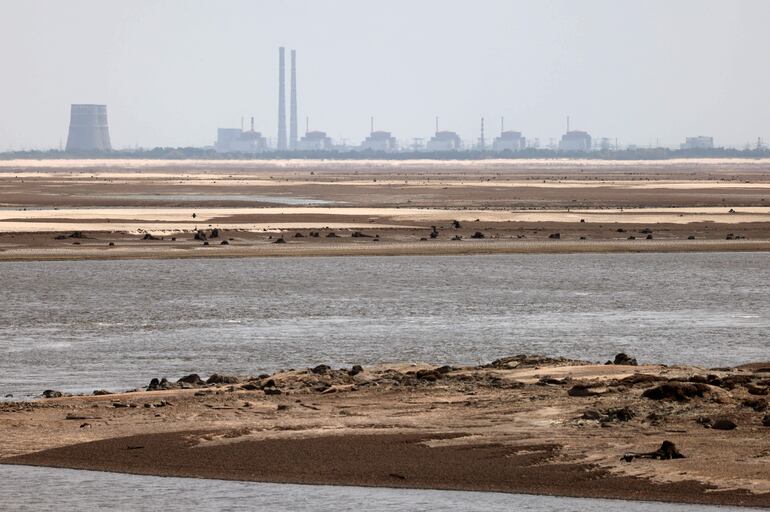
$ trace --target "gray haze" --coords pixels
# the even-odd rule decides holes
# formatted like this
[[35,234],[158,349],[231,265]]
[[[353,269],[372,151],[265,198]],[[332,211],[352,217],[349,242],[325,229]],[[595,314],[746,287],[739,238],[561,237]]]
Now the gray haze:
[[274,140],[277,122],[277,47],[297,48],[300,126],[309,115],[311,128],[357,143],[369,132],[369,116],[376,116],[376,128],[392,131],[400,140],[431,135],[438,114],[442,129],[457,130],[464,139],[478,138],[479,116],[486,116],[488,137],[499,130],[499,116],[505,115],[507,129],[516,129],[544,144],[564,131],[565,115],[571,115],[573,128],[589,130],[594,137],[617,137],[621,143],[676,145],[687,135],[714,135],[716,145],[740,145],[770,136],[770,69],[768,62],[770,3],[766,0],[627,0],[467,0],[309,1],[187,0],[2,0],[0,7],[0,46],[4,49],[0,79],[0,150],[57,147],[66,140],[69,103],[107,103],[113,147],[212,144],[218,127],[240,127],[241,116],[256,116],[256,129]]

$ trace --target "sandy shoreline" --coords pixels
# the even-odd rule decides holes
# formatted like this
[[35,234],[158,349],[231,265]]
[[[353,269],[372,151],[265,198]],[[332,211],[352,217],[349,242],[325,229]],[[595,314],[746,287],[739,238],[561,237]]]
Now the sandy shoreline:
[[[770,362],[732,369],[667,366],[600,365],[568,360],[518,356],[479,366],[453,367],[423,364],[386,365],[337,370],[322,366],[254,377],[217,376],[208,385],[192,375],[179,384],[161,384],[157,390],[90,396],[63,397],[0,404],[0,431],[6,440],[0,448],[0,463],[48,466],[154,475],[279,482],[473,490],[730,505],[770,507],[770,437],[765,396],[770,388]],[[672,460],[622,459],[626,454],[652,452],[664,441],[672,441],[685,458]],[[728,420],[738,427],[723,431],[719,422]]]
[[0,261],[59,261],[169,259],[225,258],[294,257],[373,256],[440,256],[506,254],[565,254],[658,253],[727,252],[770,252],[770,241],[742,240],[737,241],[717,240],[690,241],[680,240],[592,241],[534,241],[530,242],[489,240],[482,241],[424,242],[403,243],[298,245],[288,244],[265,244],[240,247],[219,245],[186,247],[162,246],[144,246],[108,247],[103,244],[97,247],[85,245],[55,249],[22,248],[0,249]]

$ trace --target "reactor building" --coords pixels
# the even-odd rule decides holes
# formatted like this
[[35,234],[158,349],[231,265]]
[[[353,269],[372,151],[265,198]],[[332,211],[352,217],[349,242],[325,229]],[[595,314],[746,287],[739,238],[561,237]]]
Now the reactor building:
[[86,104],[71,104],[70,122],[66,147],[66,152],[106,152],[111,150],[111,145],[108,126],[106,105]]

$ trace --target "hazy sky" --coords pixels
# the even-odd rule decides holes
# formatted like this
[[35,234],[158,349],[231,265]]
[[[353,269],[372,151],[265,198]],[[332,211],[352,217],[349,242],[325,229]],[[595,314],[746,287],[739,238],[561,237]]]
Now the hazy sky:
[[274,140],[277,122],[277,47],[297,48],[301,133],[308,115],[311,129],[325,130],[331,137],[357,142],[369,132],[369,116],[376,116],[376,128],[392,131],[399,140],[431,136],[437,114],[443,129],[453,129],[466,139],[478,138],[480,116],[486,117],[488,138],[499,131],[499,117],[505,116],[507,129],[517,129],[545,144],[565,131],[565,116],[571,115],[572,127],[627,143],[675,145],[687,135],[712,134],[718,144],[741,145],[760,136],[770,140],[770,68],[767,61],[770,44],[770,1],[766,0],[467,0],[305,0],[130,0],[0,0],[0,46],[2,50],[0,81],[0,150],[56,147],[66,139],[70,103],[107,103],[113,147],[212,144],[218,127],[240,127],[241,116],[255,116],[256,129]]

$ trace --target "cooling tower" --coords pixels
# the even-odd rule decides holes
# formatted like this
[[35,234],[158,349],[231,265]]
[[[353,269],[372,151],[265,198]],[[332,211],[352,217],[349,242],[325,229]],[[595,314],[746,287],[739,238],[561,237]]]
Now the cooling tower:
[[290,107],[290,126],[289,147],[292,151],[297,149],[298,136],[297,117],[297,95],[296,72],[296,51],[291,49],[291,84]]
[[111,150],[111,146],[108,125],[106,105],[80,104],[72,104],[71,109],[71,116],[66,147],[66,152],[103,152]]
[[280,151],[285,151],[287,147],[286,120],[285,105],[285,52],[284,47],[279,47],[279,94],[278,117],[278,125],[277,148]]

